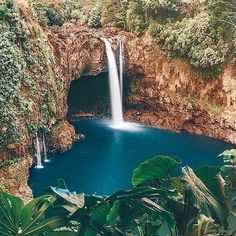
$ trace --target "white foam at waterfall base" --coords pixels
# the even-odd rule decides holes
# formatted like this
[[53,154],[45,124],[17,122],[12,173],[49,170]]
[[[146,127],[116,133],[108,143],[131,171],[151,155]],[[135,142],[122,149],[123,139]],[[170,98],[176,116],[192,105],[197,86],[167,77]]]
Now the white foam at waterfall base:
[[116,125],[110,124],[109,127],[113,129],[126,131],[142,131],[144,127],[144,126],[134,123],[124,122],[122,124]]
[[41,153],[40,145],[39,141],[38,134],[36,134],[36,151],[37,165],[36,164],[35,168],[40,169],[44,168],[42,164]]
[[120,126],[124,123],[123,117],[122,106],[121,95],[121,91],[119,83],[119,78],[118,73],[115,56],[110,42],[106,38],[102,38],[102,39],[105,44],[107,57],[108,61],[109,77],[110,95],[111,101],[112,119],[113,127]]

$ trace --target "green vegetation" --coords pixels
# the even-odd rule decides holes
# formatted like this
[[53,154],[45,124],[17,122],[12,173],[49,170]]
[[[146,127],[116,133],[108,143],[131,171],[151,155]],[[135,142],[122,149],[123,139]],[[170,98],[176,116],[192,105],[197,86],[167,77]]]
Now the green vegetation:
[[[105,5],[109,3],[115,5],[118,1],[123,7],[112,8],[112,13],[108,7],[101,8],[103,18],[102,25],[108,27],[111,23],[114,27],[123,25],[124,28],[133,32],[139,36],[146,30],[157,39],[157,41],[164,51],[165,50],[170,58],[179,57],[187,61],[203,75],[206,77],[211,77],[219,73],[223,64],[225,63],[229,55],[234,51],[232,42],[232,38],[235,38],[235,21],[236,7],[234,1],[207,1],[201,4],[194,5],[195,1],[190,1],[189,3],[185,3],[180,0],[156,1],[149,0],[137,1],[133,0],[127,1],[105,0],[101,0],[101,6]],[[123,24],[117,24],[121,21],[116,15],[122,15],[126,16],[123,20]],[[121,13],[123,11],[126,13]]]
[[47,211],[53,204],[57,199],[53,196],[42,196],[37,198],[26,205],[24,205],[22,201],[18,198],[10,195],[0,190],[0,207],[1,211],[0,220],[0,229],[1,235],[40,235],[41,232],[44,232],[64,225],[66,221],[61,219],[61,217],[54,216],[52,217],[46,217],[45,214]]
[[16,44],[20,43],[25,44],[27,50],[26,42],[27,38],[22,33],[22,29],[18,21],[13,17],[12,10],[12,4],[9,2],[1,8],[0,31],[1,31],[0,40],[0,80],[1,78],[0,89],[1,96],[0,99],[1,103],[0,108],[1,117],[0,122],[1,131],[0,140],[0,144],[6,140],[10,143],[18,142],[22,131],[18,129],[20,121],[16,118],[17,112],[14,106],[18,106],[21,111],[23,117],[27,116],[30,111],[31,105],[30,101],[26,102],[23,98],[20,93],[20,88],[24,82],[25,72],[25,63],[22,55],[17,52],[17,48]]
[[[60,89],[60,79],[56,77],[53,67],[54,63],[50,47],[45,44],[47,40],[39,27],[33,24],[27,24],[27,19],[22,20],[20,16],[20,9],[16,8],[11,0],[9,0],[0,5],[0,95],[0,150],[2,153],[9,152],[13,159],[22,154],[12,152],[7,150],[12,148],[11,144],[17,144],[24,143],[26,139],[29,139],[29,135],[34,136],[36,131],[41,128],[45,130],[49,129],[49,120],[56,112],[56,108],[55,104],[60,101],[59,93]],[[27,9],[21,9],[21,11],[27,11]],[[0,167],[2,160],[0,157]],[[33,31],[34,35],[29,34]],[[26,154],[23,151],[22,155]]]
[[205,107],[207,111],[210,111],[208,112],[215,114],[213,113],[217,114],[221,114],[223,112],[224,108],[224,107],[217,104],[211,102],[207,100],[208,101],[205,101],[204,107]]
[[153,26],[156,30],[154,35],[158,35],[157,39],[162,46],[162,48],[168,51],[170,57],[181,57],[190,59],[190,64],[197,68],[213,68],[221,64],[225,61],[226,56],[228,52],[228,44],[226,44],[223,38],[219,33],[215,31],[211,24],[210,17],[207,13],[201,13],[193,18],[189,19],[185,19],[172,25],[171,24],[163,26],[161,25]]
[[37,17],[41,26],[51,26],[56,25],[60,26],[64,24],[66,22],[73,22],[75,23],[83,19],[83,13],[81,10],[81,6],[79,2],[75,0],[64,1],[62,0],[53,1],[49,0],[50,1],[33,0],[32,3],[37,15]]
[[96,27],[101,27],[101,10],[99,5],[97,4],[96,6],[92,8],[89,19],[88,24],[91,27],[98,28]]
[[82,24],[87,24],[91,27],[118,27],[132,32],[138,35],[142,35],[146,31],[156,38],[158,43],[163,50],[166,51],[169,58],[178,57],[189,62],[191,66],[199,72],[203,77],[210,78],[220,73],[222,67],[229,57],[234,58],[235,49],[236,9],[236,5],[234,0],[219,0],[213,1],[209,0],[203,2],[192,0],[188,2],[180,0],[106,0],[88,1],[86,11],[83,4],[73,0],[67,1],[63,0],[53,1],[34,0],[33,4],[38,14],[38,18],[42,25],[61,25],[67,22],[76,22]]
[[216,167],[203,166],[194,171],[186,166],[179,171],[180,159],[163,156],[155,157],[142,163],[134,170],[132,180],[133,188],[125,191],[121,190],[108,197],[72,193],[66,187],[64,181],[59,181],[59,187],[51,187],[49,195],[38,197],[26,205],[18,198],[0,191],[0,229],[1,235],[61,235],[65,236],[82,235],[88,236],[97,235],[117,236],[126,235],[155,236],[162,235],[165,229],[165,234],[175,236],[194,236],[215,235],[226,236],[235,235],[236,229],[235,225],[236,215],[235,209],[236,203],[235,195],[236,187],[235,183],[236,175],[236,150],[229,150],[219,155],[225,160],[225,165],[220,168]]

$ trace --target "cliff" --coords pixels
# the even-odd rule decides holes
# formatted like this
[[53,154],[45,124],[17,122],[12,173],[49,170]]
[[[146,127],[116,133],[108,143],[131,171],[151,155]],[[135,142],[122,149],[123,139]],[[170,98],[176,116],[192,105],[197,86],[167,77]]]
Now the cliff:
[[219,76],[208,80],[204,79],[185,62],[179,59],[169,61],[163,52],[157,47],[154,39],[147,35],[139,38],[129,35],[125,41],[127,54],[128,74],[133,75],[140,74],[139,79],[134,82],[134,86],[131,87],[132,95],[129,99],[129,110],[126,114],[129,119],[159,127],[166,128],[177,131],[183,129],[193,133],[205,135],[221,139],[236,144],[236,70],[235,65],[228,63]]
[[224,68],[222,74],[210,80],[203,79],[198,73],[185,62],[179,59],[169,60],[164,53],[158,47],[154,39],[147,34],[141,37],[116,29],[99,29],[97,30],[69,25],[65,27],[52,28],[47,31],[50,42],[54,49],[54,54],[58,68],[60,68],[64,78],[64,102],[65,114],[67,110],[66,101],[70,84],[75,79],[79,79],[81,76],[96,75],[107,71],[105,49],[102,41],[98,37],[107,37],[113,42],[114,50],[116,50],[117,43],[117,39],[122,36],[124,37],[126,70],[127,79],[130,80],[130,92],[125,107],[127,120],[148,124],[154,126],[178,131],[183,129],[193,133],[206,135],[224,140],[231,143],[236,144],[236,71],[234,65],[229,63]]
[[[65,130],[60,128],[67,126],[67,132],[71,130],[71,136],[70,143],[66,143],[70,146],[75,135],[73,127],[65,120],[62,103],[62,76],[58,73],[51,47],[43,30],[38,24],[31,7],[26,1],[13,1],[13,4],[9,3],[7,8],[1,8],[0,25],[1,32],[0,37],[0,114],[1,112],[0,121],[0,187],[13,193],[18,192],[20,196],[28,198],[30,194],[31,190],[27,189],[27,177],[32,160],[35,152],[34,143],[36,133],[40,134],[45,133],[45,136],[50,137],[52,132],[59,134]],[[52,147],[54,145],[53,137],[50,138]],[[60,149],[61,145],[57,143],[56,149]],[[21,173],[26,178],[18,178]]]

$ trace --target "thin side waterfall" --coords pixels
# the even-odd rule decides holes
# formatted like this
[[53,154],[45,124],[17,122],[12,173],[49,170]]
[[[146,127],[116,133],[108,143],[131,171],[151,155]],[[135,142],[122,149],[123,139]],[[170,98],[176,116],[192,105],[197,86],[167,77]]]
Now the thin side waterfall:
[[37,164],[35,168],[41,169],[42,168],[43,168],[41,156],[41,152],[39,140],[37,132],[36,134],[36,152]]
[[47,150],[45,140],[45,135],[43,132],[43,148],[44,158],[44,162],[50,162],[50,160],[48,158],[47,154]]
[[121,99],[121,103],[123,100],[123,75],[124,59],[124,45],[123,40],[121,37],[119,40],[119,71],[120,83]]
[[114,126],[119,126],[123,124],[124,123],[123,116],[121,98],[121,93],[120,89],[118,72],[116,62],[115,56],[110,42],[105,38],[101,38],[105,44],[107,57],[108,58],[109,78],[110,93],[111,101],[112,117],[112,121]]

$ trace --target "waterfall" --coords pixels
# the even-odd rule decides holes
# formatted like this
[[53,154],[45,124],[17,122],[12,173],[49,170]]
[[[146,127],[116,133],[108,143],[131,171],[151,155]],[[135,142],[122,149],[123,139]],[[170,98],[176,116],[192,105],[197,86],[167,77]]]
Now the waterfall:
[[121,103],[123,99],[123,74],[124,58],[124,47],[123,40],[121,37],[119,40],[119,69],[120,83],[121,99]]
[[39,140],[37,132],[36,134],[36,151],[37,165],[34,167],[39,169],[43,168],[41,157],[41,152]]
[[45,135],[43,132],[43,146],[44,160],[46,162],[50,162],[50,161],[47,156],[47,150],[45,140]]
[[110,95],[111,99],[112,119],[112,121],[114,126],[119,126],[123,124],[123,116],[121,98],[121,91],[119,83],[119,78],[118,73],[115,56],[110,42],[107,39],[103,38],[102,39],[105,44],[107,57],[108,60],[109,76]]

